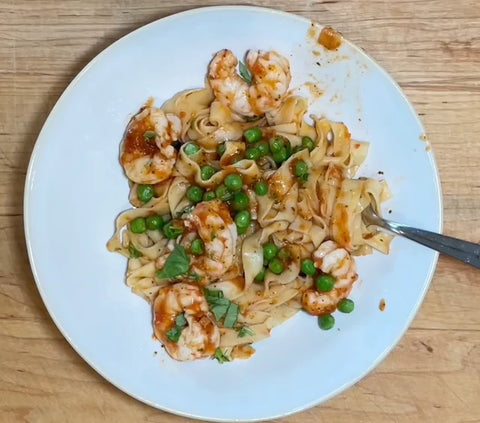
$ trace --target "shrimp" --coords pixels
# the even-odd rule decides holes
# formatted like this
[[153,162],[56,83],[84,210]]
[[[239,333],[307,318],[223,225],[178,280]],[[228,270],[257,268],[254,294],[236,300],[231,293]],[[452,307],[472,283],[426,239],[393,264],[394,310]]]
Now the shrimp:
[[[220,339],[220,332],[210,315],[208,304],[199,286],[186,283],[178,283],[173,285],[165,286],[160,289],[154,303],[154,330],[156,338],[160,340],[168,353],[173,359],[180,361],[188,361],[212,356],[219,345]],[[182,312],[187,324],[182,328],[177,342],[171,341],[171,331],[177,326],[176,319]]]
[[355,261],[345,249],[341,248],[333,241],[324,241],[313,254],[315,266],[325,273],[332,275],[335,279],[334,288],[328,292],[320,292],[311,288],[305,291],[302,296],[302,304],[304,309],[312,315],[321,315],[330,313],[334,311],[340,301],[348,296],[352,288],[353,284],[358,278]]
[[176,159],[177,153],[171,143],[177,141],[181,130],[181,120],[175,115],[169,113],[165,114],[161,109],[153,107],[148,104],[133,118],[127,128],[121,147],[121,162],[127,176],[131,181],[141,184],[153,184],[161,182],[169,178],[172,173]]
[[185,222],[185,225],[191,229],[196,230],[205,245],[205,254],[196,257],[192,265],[192,270],[210,280],[216,279],[225,274],[232,264],[234,259],[237,237],[237,233],[236,226],[231,217],[227,205],[218,200],[214,200],[207,202],[202,202],[197,205]]
[[218,52],[212,60],[209,66],[208,80],[216,98],[221,103],[228,107],[236,114],[247,117],[254,117],[275,110],[280,106],[287,92],[291,79],[289,60],[273,51],[250,50],[246,56],[246,63],[252,74],[252,82],[251,86],[237,74],[236,69],[238,61],[231,51],[225,49]]

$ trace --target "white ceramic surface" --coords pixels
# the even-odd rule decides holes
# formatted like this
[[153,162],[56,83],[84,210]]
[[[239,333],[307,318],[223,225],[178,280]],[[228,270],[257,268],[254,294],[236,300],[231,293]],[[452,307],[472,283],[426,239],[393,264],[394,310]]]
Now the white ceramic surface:
[[[248,48],[275,49],[290,58],[293,76],[292,87],[313,80],[325,92],[310,110],[347,124],[355,138],[372,142],[368,158],[360,174],[379,178],[382,170],[395,196],[384,207],[392,210],[391,218],[429,230],[441,231],[442,214],[438,175],[432,155],[419,138],[424,132],[415,112],[393,80],[359,49],[345,41],[338,52],[328,52],[317,46],[320,56],[312,55],[313,43],[306,35],[311,23],[304,18],[266,9],[242,7],[221,7],[193,10],[156,21],[119,40],[93,60],[68,87],[52,111],[39,136],[31,159],[25,190],[25,229],[29,256],[38,289],[56,325],[78,353],[105,378],[134,397],[160,409],[196,418],[234,421],[263,420],[289,414],[320,403],[352,385],[379,363],[398,341],[414,317],[427,289],[437,261],[437,254],[403,239],[394,240],[390,256],[374,255],[359,259],[360,281],[352,292],[357,307],[352,315],[336,314],[336,329],[326,332],[318,329],[316,319],[301,313],[273,331],[271,338],[255,345],[257,352],[250,360],[221,365],[212,360],[181,364],[170,359],[152,338],[150,305],[130,292],[124,283],[125,258],[107,252],[105,244],[113,231],[114,217],[129,206],[127,181],[118,162],[119,141],[130,117],[150,95],[160,104],[180,90],[202,86],[209,59],[216,50],[229,47],[240,57]],[[382,313],[377,306],[384,297],[387,309]]]

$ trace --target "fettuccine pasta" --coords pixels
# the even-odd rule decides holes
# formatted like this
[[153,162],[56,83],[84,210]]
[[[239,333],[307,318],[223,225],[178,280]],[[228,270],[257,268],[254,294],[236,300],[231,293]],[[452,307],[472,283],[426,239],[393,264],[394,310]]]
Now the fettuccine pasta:
[[152,305],[154,334],[172,358],[182,361],[211,357],[221,362],[250,357],[254,352],[252,344],[270,336],[271,330],[301,310],[319,317],[320,328],[328,329],[334,325],[334,311],[352,312],[354,304],[348,297],[357,277],[354,256],[370,254],[373,249],[388,254],[391,237],[364,223],[360,214],[370,205],[379,213],[381,203],[391,196],[385,181],[354,177],[368,152],[368,143],[353,140],[345,124],[312,116],[313,124],[306,123],[307,99],[289,94],[290,68],[288,60],[276,52],[249,51],[237,74],[238,61],[230,50],[222,50],[215,55],[209,66],[205,88],[181,92],[157,109],[151,98],[130,121],[121,144],[120,161],[130,182],[130,201],[133,207],[118,216],[114,234],[107,244],[108,249],[128,257],[126,284]]

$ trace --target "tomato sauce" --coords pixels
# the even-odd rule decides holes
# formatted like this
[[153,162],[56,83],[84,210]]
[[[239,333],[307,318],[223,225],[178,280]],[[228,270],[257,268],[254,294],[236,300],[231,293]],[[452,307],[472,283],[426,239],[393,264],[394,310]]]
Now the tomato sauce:
[[132,156],[152,156],[159,150],[153,138],[150,139],[144,136],[145,132],[150,131],[154,131],[154,126],[148,118],[146,118],[139,120],[133,119],[129,125],[124,136],[123,145],[122,162],[127,161],[127,157]]

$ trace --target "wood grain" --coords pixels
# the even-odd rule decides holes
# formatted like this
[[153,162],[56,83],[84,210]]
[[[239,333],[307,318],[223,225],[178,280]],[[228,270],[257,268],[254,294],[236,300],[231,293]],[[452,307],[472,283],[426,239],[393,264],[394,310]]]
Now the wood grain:
[[[30,154],[39,131],[51,108],[70,81],[85,64],[113,41],[142,25],[167,15],[194,7],[226,4],[220,0],[205,3],[189,0],[185,2],[144,0],[67,1],[45,0],[4,1],[0,2],[0,239],[2,248],[0,274],[0,422],[181,422],[187,419],[159,412],[125,395],[100,377],[72,350],[51,321],[36,289],[25,252],[22,215],[22,190]],[[476,0],[385,1],[381,0],[292,0],[264,1],[255,5],[280,8],[336,27],[349,39],[367,51],[398,81],[422,117],[440,169],[444,199],[444,233],[480,242],[480,41],[480,8]],[[281,423],[346,422],[480,422],[480,290],[478,272],[447,258],[441,258],[430,291],[413,325],[391,355],[371,374],[345,393],[314,409],[283,419]]]

